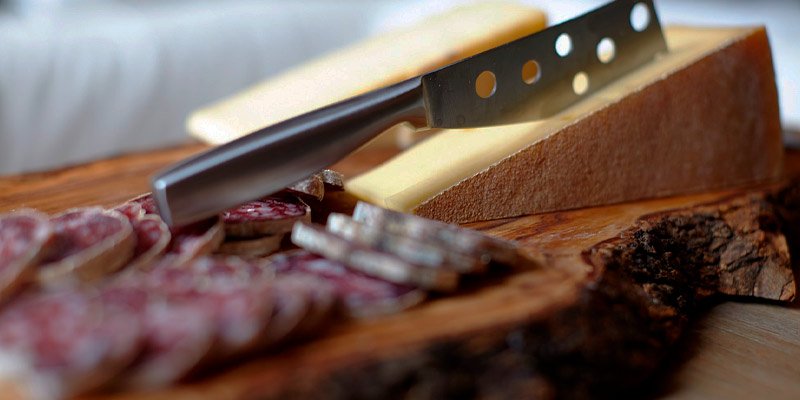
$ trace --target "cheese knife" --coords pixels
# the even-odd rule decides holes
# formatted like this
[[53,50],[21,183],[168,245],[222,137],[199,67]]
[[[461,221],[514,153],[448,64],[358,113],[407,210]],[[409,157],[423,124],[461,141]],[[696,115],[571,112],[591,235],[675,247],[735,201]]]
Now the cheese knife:
[[419,129],[480,127],[526,122],[551,116],[654,58],[667,48],[653,0],[617,0],[602,6],[586,14],[423,75],[321,108],[264,128],[238,139],[182,161],[155,175],[152,179],[153,194],[161,217],[171,226],[185,225],[214,215],[238,204],[274,193],[338,161],[382,132],[399,123],[409,123]]

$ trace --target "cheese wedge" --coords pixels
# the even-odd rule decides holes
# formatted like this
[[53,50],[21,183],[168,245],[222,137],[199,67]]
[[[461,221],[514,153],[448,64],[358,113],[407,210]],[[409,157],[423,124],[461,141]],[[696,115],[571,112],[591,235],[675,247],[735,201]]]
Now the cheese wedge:
[[376,168],[346,183],[346,190],[361,199],[389,208],[450,222],[467,222],[581,207],[745,185],[778,179],[782,171],[782,149],[776,87],[768,39],[764,28],[705,28],[671,27],[665,31],[670,52],[549,119],[523,124],[478,129],[445,131],[425,141]]
[[540,10],[511,2],[491,1],[461,7],[444,14],[432,17],[416,25],[365,41],[294,69],[233,96],[195,112],[187,119],[187,129],[190,134],[208,143],[221,144],[264,127],[330,104],[413,77],[543,29],[546,25],[545,15]]

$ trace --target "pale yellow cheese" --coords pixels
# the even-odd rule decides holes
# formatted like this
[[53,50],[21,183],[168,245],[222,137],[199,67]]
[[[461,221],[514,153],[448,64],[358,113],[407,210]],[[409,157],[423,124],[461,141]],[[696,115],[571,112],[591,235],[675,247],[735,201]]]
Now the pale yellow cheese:
[[675,27],[665,31],[670,52],[553,117],[535,122],[488,128],[444,131],[346,184],[346,190],[360,198],[385,207],[444,220],[462,222],[602,204],[737,185],[776,178],[780,173],[782,155],[774,79],[766,33],[761,29],[704,29]]
[[461,7],[447,13],[429,18],[414,26],[392,32],[354,45],[296,68],[233,96],[195,112],[187,119],[187,129],[190,134],[208,143],[221,144],[264,127],[329,104],[421,74],[542,29],[546,26],[546,18],[540,10],[512,2],[488,1]]

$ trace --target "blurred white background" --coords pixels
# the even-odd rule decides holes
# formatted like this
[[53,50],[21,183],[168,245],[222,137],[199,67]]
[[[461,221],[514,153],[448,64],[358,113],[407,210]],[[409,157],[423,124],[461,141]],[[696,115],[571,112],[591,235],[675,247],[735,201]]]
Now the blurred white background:
[[[185,142],[184,119],[192,111],[308,59],[367,36],[412,23],[471,0],[336,0],[226,0],[0,0],[0,174],[46,169],[132,151],[164,147]],[[779,83],[783,121],[787,127],[800,127],[800,22],[800,1],[658,0],[656,5],[664,24],[745,25],[766,24],[771,38]],[[598,0],[518,0],[547,10],[551,25],[605,3]]]

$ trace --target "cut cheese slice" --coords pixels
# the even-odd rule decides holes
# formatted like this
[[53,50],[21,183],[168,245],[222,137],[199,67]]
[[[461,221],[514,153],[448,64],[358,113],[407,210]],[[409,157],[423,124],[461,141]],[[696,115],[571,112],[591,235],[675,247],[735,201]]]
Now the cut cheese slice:
[[505,1],[491,1],[461,7],[442,15],[432,17],[417,25],[380,36],[326,56],[280,75],[192,114],[187,121],[187,129],[190,134],[208,143],[221,144],[262,128],[335,102],[413,77],[543,29],[546,24],[545,15],[537,9]]
[[764,28],[726,28],[722,29],[675,27],[666,30],[667,43],[671,51],[553,117],[529,123],[488,128],[444,131],[346,184],[346,190],[362,199],[388,208],[451,222],[467,222],[604,204],[768,181],[779,177],[782,170],[782,150],[776,88],[768,40]]

